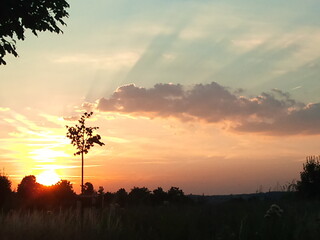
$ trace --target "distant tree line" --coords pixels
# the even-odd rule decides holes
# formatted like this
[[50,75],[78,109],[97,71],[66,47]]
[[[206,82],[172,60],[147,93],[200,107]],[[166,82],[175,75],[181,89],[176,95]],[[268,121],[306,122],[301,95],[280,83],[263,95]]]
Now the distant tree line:
[[[152,191],[145,187],[133,187],[128,193],[123,187],[115,192],[104,192],[104,188],[100,187],[96,192],[92,183],[86,182],[83,186],[83,194],[78,195],[74,192],[72,184],[66,180],[62,180],[51,186],[45,186],[37,182],[35,176],[30,175],[23,178],[18,186],[16,191],[12,191],[12,184],[8,176],[0,172],[0,210],[8,210],[17,208],[26,209],[36,209],[53,210],[57,209],[75,207],[79,201],[87,207],[93,207],[100,208],[107,207],[112,205],[122,207],[144,205],[149,205],[186,204],[194,202],[190,197],[186,196],[180,187],[171,187],[168,191],[164,191],[160,186]],[[303,166],[303,171],[300,172],[300,180],[294,184],[290,184],[288,189],[299,197],[320,200],[320,156],[308,156]]]
[[191,199],[186,196],[183,191],[177,187],[171,187],[168,191],[164,191],[160,186],[152,191],[145,187],[133,187],[130,192],[126,192],[126,190],[122,188],[115,192],[114,193],[108,192],[102,195],[104,200],[103,202],[108,205],[112,204],[116,204],[122,207],[133,205],[155,205],[178,204],[184,204],[191,203]]
[[0,174],[0,209],[6,210],[19,208],[24,209],[31,209],[54,210],[64,208],[76,207],[79,200],[87,207],[92,207],[101,208],[111,206],[111,205],[121,207],[144,205],[156,205],[179,204],[183,204],[192,203],[191,199],[186,196],[182,190],[177,187],[172,187],[167,191],[165,191],[160,187],[152,191],[145,187],[133,187],[129,193],[123,188],[122,188],[115,192],[106,192],[105,194],[103,187],[99,187],[98,191],[95,190],[93,184],[89,182],[85,183],[84,186],[83,194],[78,195],[74,192],[72,184],[66,180],[62,180],[51,186],[45,186],[37,182],[35,176],[31,175],[24,177],[18,186],[16,191],[11,191],[11,180],[4,174]]

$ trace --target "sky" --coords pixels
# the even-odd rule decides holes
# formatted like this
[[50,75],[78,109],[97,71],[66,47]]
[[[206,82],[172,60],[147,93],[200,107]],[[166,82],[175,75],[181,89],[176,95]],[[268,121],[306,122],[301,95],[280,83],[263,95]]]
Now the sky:
[[62,26],[63,34],[40,33],[38,37],[27,31],[25,41],[17,42],[18,58],[6,56],[7,65],[0,68],[0,168],[12,180],[14,189],[25,175],[35,175],[40,179],[54,173],[72,182],[75,190],[79,192],[81,168],[80,156],[72,156],[75,151],[66,137],[66,125],[73,126],[84,111],[93,111],[94,115],[88,122],[88,126],[98,126],[104,146],[95,146],[85,157],[85,181],[91,181],[97,190],[100,185],[107,191],[115,191],[123,187],[128,191],[135,186],[146,187],[152,190],[160,186],[166,190],[172,186],[180,187],[185,193],[202,194],[221,194],[250,193],[258,191],[280,190],[282,186],[298,179],[307,155],[319,155],[320,113],[319,93],[320,53],[318,45],[320,40],[319,1],[314,0],[300,1],[271,0],[267,1],[239,0],[235,1],[179,0],[138,0],[134,2],[127,0],[70,0],[69,18],[65,20],[68,26]]

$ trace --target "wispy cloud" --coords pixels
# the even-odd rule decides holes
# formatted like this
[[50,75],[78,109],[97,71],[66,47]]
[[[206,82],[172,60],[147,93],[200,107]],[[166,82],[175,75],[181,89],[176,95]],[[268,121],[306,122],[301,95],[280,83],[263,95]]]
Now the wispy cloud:
[[139,58],[139,54],[135,52],[131,51],[127,52],[125,52],[113,54],[105,55],[96,55],[81,53],[76,53],[71,55],[67,55],[56,57],[53,61],[53,62],[63,64],[67,64],[71,63],[82,64],[97,65],[101,68],[107,69],[116,70],[123,68],[129,68],[133,66],[138,59]]
[[316,103],[305,104],[290,97],[289,93],[285,93],[278,89],[274,89],[267,93],[264,92],[257,96],[253,97],[242,96],[217,83],[213,82],[209,84],[197,84],[191,87],[185,87],[179,84],[157,84],[151,88],[138,87],[133,84],[126,85],[118,88],[110,98],[104,98],[100,99],[97,107],[100,111],[128,113],[134,115],[147,116],[151,118],[156,117],[174,117],[184,121],[203,121],[207,123],[214,123],[229,122],[229,130],[241,132],[253,132],[271,135],[312,134],[320,134],[320,104]]

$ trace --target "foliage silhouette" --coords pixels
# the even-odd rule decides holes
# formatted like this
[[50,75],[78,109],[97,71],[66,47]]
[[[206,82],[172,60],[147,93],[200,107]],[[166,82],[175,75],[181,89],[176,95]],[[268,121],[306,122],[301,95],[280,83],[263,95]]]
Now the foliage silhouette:
[[133,187],[129,193],[124,188],[120,188],[117,192],[113,193],[109,192],[105,193],[104,188],[100,186],[98,192],[95,191],[92,183],[88,182],[85,183],[84,194],[77,195],[74,191],[71,183],[66,180],[61,180],[56,184],[49,186],[42,185],[36,181],[36,177],[33,175],[25,176],[18,185],[17,193],[11,191],[11,182],[8,177],[2,174],[0,177],[0,201],[8,193],[10,204],[6,205],[6,209],[17,208],[39,210],[47,210],[52,211],[69,208],[76,208],[78,199],[85,208],[99,208],[104,209],[104,207],[126,207],[130,208],[130,206],[156,206],[167,205],[170,203],[174,203],[174,205],[189,203],[193,202],[192,200],[185,196],[182,190],[177,187],[172,187],[166,192],[160,187],[152,191],[145,187]]
[[18,196],[23,199],[27,201],[30,200],[34,200],[39,194],[41,185],[40,184],[36,182],[36,177],[33,175],[28,175],[30,176],[26,176],[20,181],[22,182],[18,185],[17,192]]
[[118,204],[122,207],[124,207],[126,204],[127,206],[128,194],[124,188],[120,188],[115,194],[114,198],[114,202]]
[[115,203],[115,195],[116,195],[115,193],[107,192],[103,195],[104,199],[104,203],[108,206],[109,206],[113,203]]
[[10,197],[12,193],[11,188],[11,182],[7,176],[3,174],[0,174],[0,208],[2,208],[6,202],[7,202]]
[[73,187],[71,183],[69,181],[65,180],[60,180],[59,182],[54,185],[50,187],[54,194],[56,198],[57,203],[61,205],[70,205],[75,199],[76,195],[73,189]]
[[171,187],[168,191],[168,200],[173,203],[183,203],[187,201],[188,201],[188,199],[184,194],[184,192],[180,189],[178,188],[180,187]]
[[33,34],[37,36],[40,31],[48,31],[58,33],[63,33],[58,24],[65,25],[67,24],[62,20],[69,16],[66,10],[69,6],[66,0],[24,0],[1,0],[0,3],[0,64],[6,64],[4,57],[7,53],[16,56],[17,58],[18,54],[16,51],[16,39],[21,40],[25,40],[25,30],[30,29]]
[[93,195],[95,193],[94,190],[93,184],[89,182],[86,182],[84,185],[84,190],[83,194],[88,195]]
[[84,113],[78,121],[80,125],[77,125],[77,124],[73,127],[66,126],[67,130],[67,132],[66,136],[70,139],[71,139],[71,144],[76,147],[77,151],[73,154],[76,155],[81,155],[82,164],[81,185],[81,193],[84,194],[84,183],[83,185],[84,179],[84,154],[86,154],[89,152],[90,148],[94,146],[94,144],[97,144],[101,146],[105,144],[99,140],[101,140],[101,136],[98,134],[94,135],[94,131],[100,128],[98,127],[86,127],[86,120],[92,116],[93,112],[89,112],[91,113]]
[[40,190],[37,196],[33,201],[33,204],[31,204],[31,207],[34,207],[40,209],[52,210],[57,209],[66,208],[70,207],[74,205],[76,200],[76,195],[70,182],[66,180],[60,180],[59,182],[51,186],[45,186],[40,184]]
[[156,188],[158,189],[153,190],[153,193],[151,197],[152,197],[152,201],[156,204],[162,204],[166,201],[168,201],[168,193],[164,191],[161,187]]
[[128,195],[129,202],[132,204],[136,205],[149,204],[150,202],[150,192],[148,188],[144,187],[140,188],[138,187],[134,187],[130,192]]
[[98,193],[98,195],[104,195],[105,193],[104,194],[104,190],[103,186],[99,186],[99,190],[97,191]]
[[303,170],[300,174],[300,178],[301,180],[297,182],[297,189],[300,194],[305,197],[312,198],[320,198],[320,156],[308,156],[306,159],[306,163],[303,164]]
[[99,186],[99,188],[97,192],[97,196],[98,204],[99,207],[104,208],[105,195],[104,188],[103,186]]
[[76,193],[74,192],[72,184],[66,180],[61,180],[57,183],[51,186],[45,186],[37,182],[35,175],[30,175],[23,178],[21,182],[18,186],[17,195],[20,201],[20,206],[24,208],[32,208],[52,210],[54,209],[74,206],[76,201]]
[[108,192],[103,195],[104,202],[105,206],[109,206],[115,204],[121,207],[143,205],[149,205],[158,206],[171,204],[171,203],[176,205],[183,204],[194,203],[189,197],[185,196],[182,190],[177,187],[172,187],[166,192],[160,187],[152,191],[145,187],[133,187],[128,194],[124,188],[119,189],[118,191],[114,193]]

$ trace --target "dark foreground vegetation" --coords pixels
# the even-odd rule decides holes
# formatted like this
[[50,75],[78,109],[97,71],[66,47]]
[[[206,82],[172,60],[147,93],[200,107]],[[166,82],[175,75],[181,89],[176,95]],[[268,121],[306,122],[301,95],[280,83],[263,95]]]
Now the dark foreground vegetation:
[[259,194],[248,196],[241,195],[230,198],[213,197],[209,198],[204,196],[186,196],[180,188],[173,187],[166,191],[161,188],[150,191],[146,188],[134,187],[128,194],[125,189],[121,189],[114,193],[104,193],[102,186],[96,192],[91,183],[85,183],[83,195],[77,195],[73,192],[71,184],[67,181],[61,181],[52,187],[46,187],[39,184],[33,176],[26,176],[19,185],[16,192],[11,191],[8,176],[0,175],[0,195],[2,211],[0,213],[0,239],[8,239],[12,240],[21,239],[73,239],[77,240],[92,239],[111,239],[150,240],[206,239],[227,240],[231,239],[282,240],[320,239],[320,166],[319,159],[315,157],[308,157],[301,173],[301,180],[296,183],[287,186],[287,191],[280,194]]
[[121,207],[113,205],[108,206],[103,209],[87,208],[84,213],[83,225],[81,222],[80,212],[75,209],[64,209],[60,211],[49,212],[41,210],[16,210],[0,214],[0,222],[1,226],[0,239],[115,239],[133,240],[138,239],[161,239],[165,240],[190,239],[265,239],[297,240],[306,239],[310,240],[319,239],[320,229],[320,205],[318,201],[309,200],[281,199],[275,206],[273,202],[259,200],[253,201],[229,201],[217,204],[170,204],[159,206],[146,205]]

